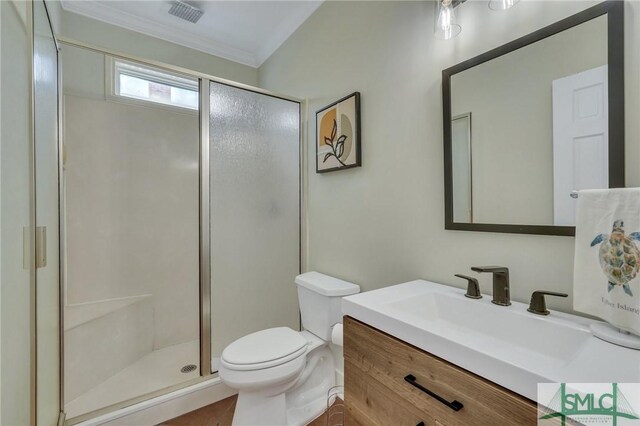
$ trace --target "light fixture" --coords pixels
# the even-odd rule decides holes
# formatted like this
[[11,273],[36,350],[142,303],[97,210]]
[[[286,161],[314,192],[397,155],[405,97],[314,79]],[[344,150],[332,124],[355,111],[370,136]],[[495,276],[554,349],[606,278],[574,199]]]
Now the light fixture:
[[457,24],[454,9],[453,0],[438,0],[436,4],[436,11],[435,18],[436,16],[434,31],[434,36],[439,39],[447,40],[457,36],[461,31],[461,26]]
[[489,4],[488,5],[491,10],[495,10],[498,11],[502,10],[506,10],[512,7],[517,3],[520,1],[518,0],[489,0]]

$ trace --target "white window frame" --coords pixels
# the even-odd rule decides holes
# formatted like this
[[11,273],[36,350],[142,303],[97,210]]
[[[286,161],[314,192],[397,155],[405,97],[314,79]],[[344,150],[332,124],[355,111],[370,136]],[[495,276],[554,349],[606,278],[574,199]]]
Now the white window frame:
[[199,105],[194,109],[184,106],[160,102],[150,99],[134,97],[120,94],[119,86],[120,82],[120,75],[123,74],[142,79],[194,91],[199,95],[199,80],[191,77],[185,76],[147,65],[108,56],[105,56],[105,92],[108,99],[115,102],[124,103],[147,107],[158,108],[193,115],[198,115],[199,111]]

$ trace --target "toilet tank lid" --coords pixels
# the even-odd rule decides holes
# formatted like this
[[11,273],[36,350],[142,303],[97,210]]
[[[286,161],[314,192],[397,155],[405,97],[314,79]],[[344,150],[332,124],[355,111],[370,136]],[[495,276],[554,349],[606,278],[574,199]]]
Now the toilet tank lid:
[[318,272],[312,271],[296,276],[295,283],[303,287],[322,295],[333,297],[345,296],[359,293],[360,289],[358,285],[336,278]]

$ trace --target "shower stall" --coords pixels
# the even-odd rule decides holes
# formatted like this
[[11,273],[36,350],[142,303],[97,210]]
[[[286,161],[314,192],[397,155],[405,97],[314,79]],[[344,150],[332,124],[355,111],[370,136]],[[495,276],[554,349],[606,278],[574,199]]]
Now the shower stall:
[[62,145],[60,159],[61,286],[61,408],[69,425],[213,377],[222,350],[228,343],[248,333],[272,326],[300,327],[293,279],[300,271],[300,202],[301,132],[300,101],[179,68],[101,50],[72,40],[61,40]]

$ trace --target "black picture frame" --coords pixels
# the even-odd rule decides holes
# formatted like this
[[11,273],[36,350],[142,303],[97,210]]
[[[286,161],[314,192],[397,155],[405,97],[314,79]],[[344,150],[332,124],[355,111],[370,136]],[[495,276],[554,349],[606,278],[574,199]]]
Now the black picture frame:
[[616,0],[608,0],[555,23],[453,66],[442,71],[444,156],[445,229],[451,230],[566,236],[575,236],[575,226],[473,223],[453,222],[453,196],[451,110],[451,79],[453,75],[544,39],[606,14],[607,16],[608,91],[609,145],[609,187],[614,188],[625,186],[625,169],[624,146],[625,131],[624,110],[624,1]]
[[[316,173],[323,173],[354,168],[357,167],[361,167],[362,163],[361,156],[361,130],[360,107],[360,92],[356,91],[316,111],[315,145],[315,155]],[[318,127],[318,118],[319,114],[334,106],[351,98],[351,97],[355,97],[355,139],[354,137],[356,159],[354,164],[350,164],[345,166],[341,166],[320,170],[319,165],[318,148],[319,144],[318,135],[319,134]]]

